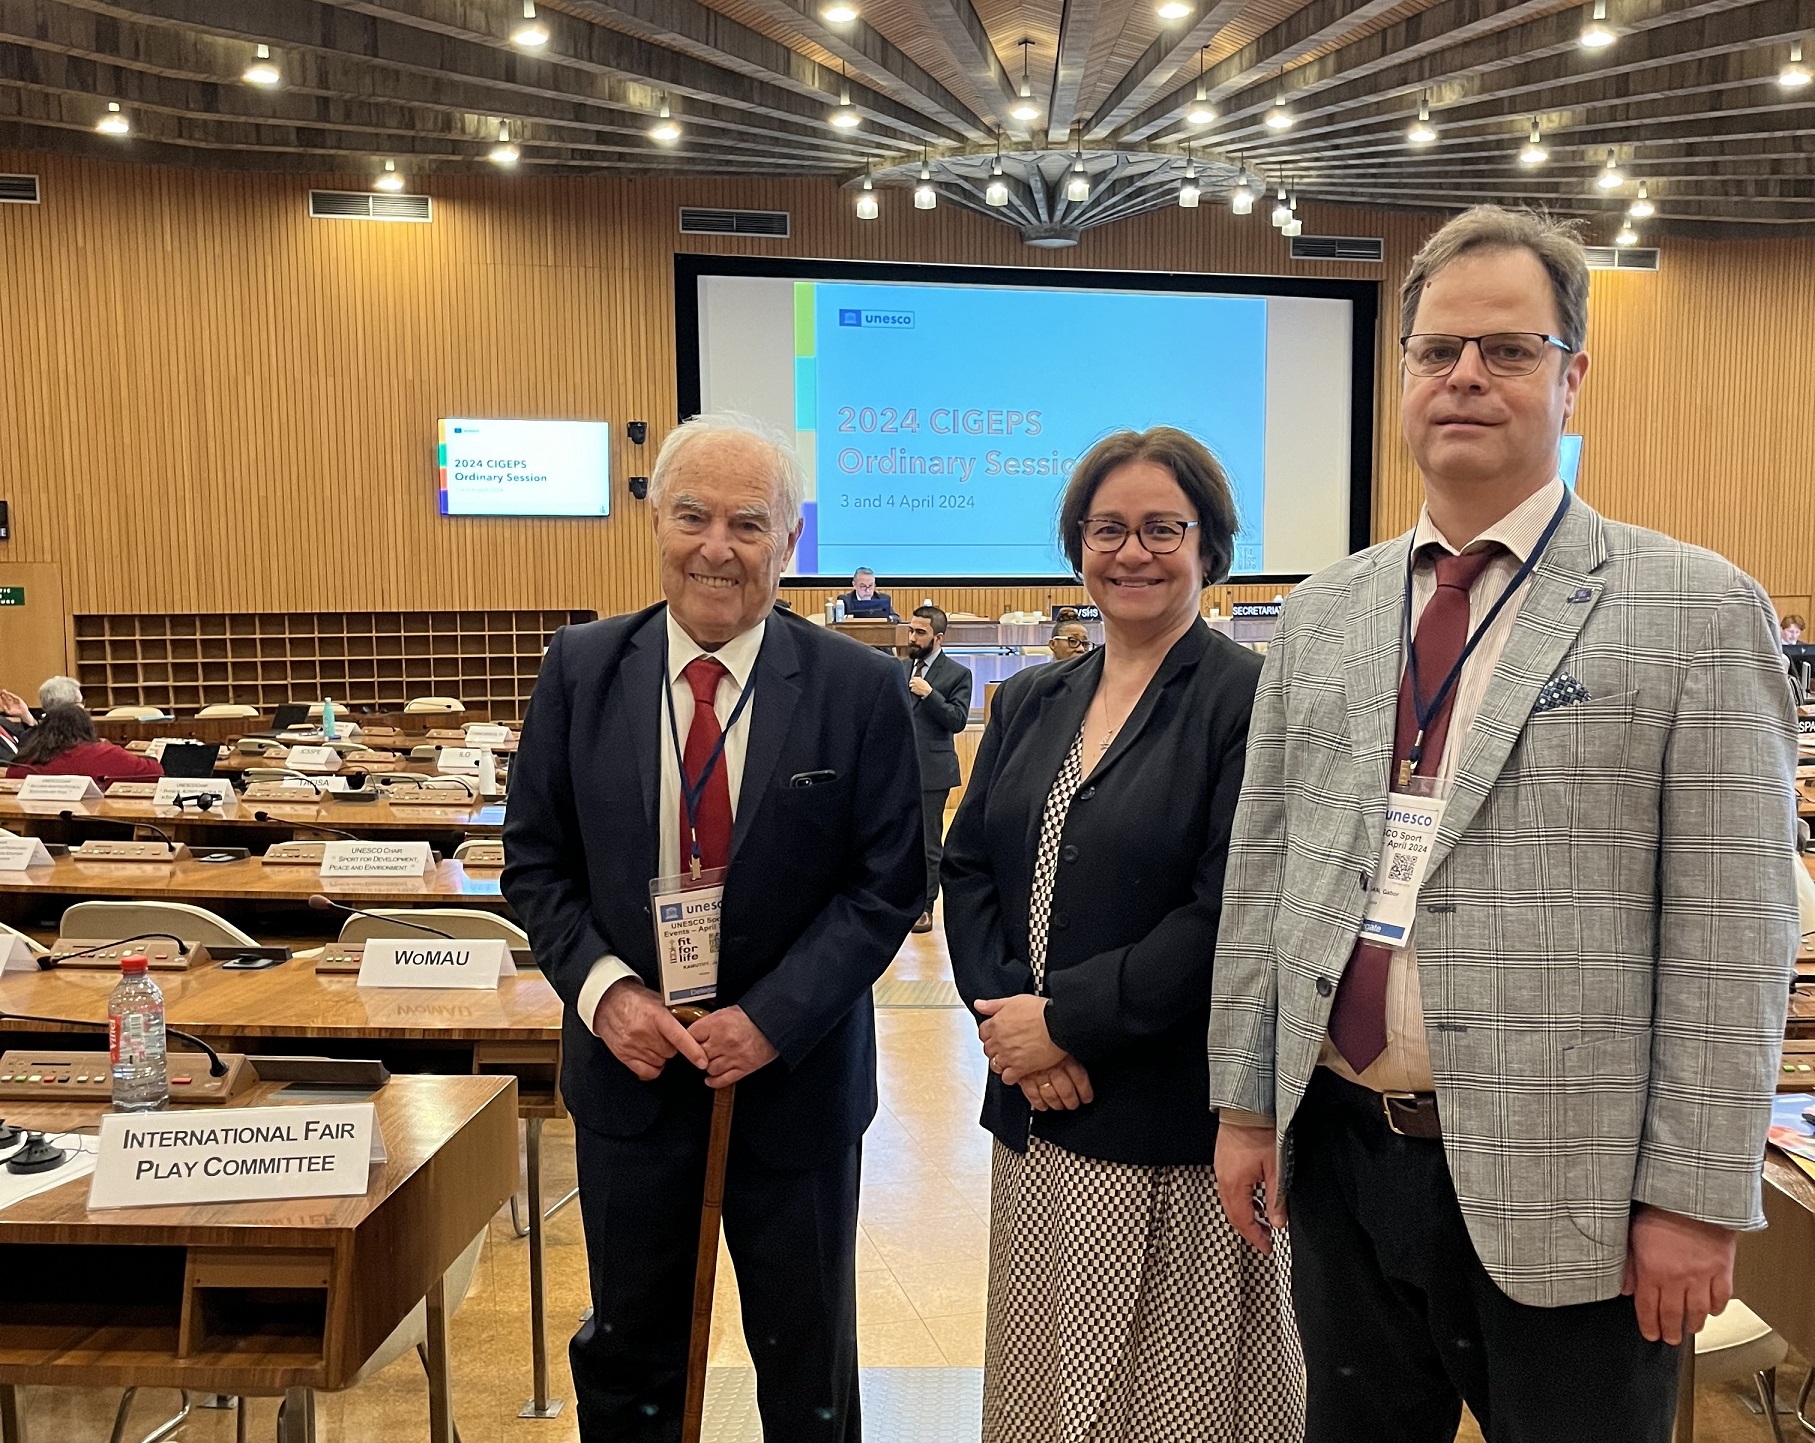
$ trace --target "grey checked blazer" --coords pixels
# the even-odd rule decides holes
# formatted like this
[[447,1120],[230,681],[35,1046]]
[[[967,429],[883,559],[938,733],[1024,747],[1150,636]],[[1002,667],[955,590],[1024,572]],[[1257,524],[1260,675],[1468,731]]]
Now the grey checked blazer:
[[[1794,716],[1763,590],[1720,556],[1603,517],[1574,501],[1537,569],[1463,752],[1418,906],[1419,976],[1447,1160],[1471,1238],[1489,1274],[1515,1301],[1552,1307],[1617,1295],[1634,1200],[1737,1229],[1761,1227],[1761,1161],[1798,938],[1794,884]],[[1331,566],[1292,592],[1260,678],[1225,884],[1209,1040],[1211,1104],[1276,1116],[1289,1199],[1292,1119],[1324,1042],[1334,990],[1356,939],[1369,874],[1379,858],[1401,657],[1400,634],[1408,534]]]

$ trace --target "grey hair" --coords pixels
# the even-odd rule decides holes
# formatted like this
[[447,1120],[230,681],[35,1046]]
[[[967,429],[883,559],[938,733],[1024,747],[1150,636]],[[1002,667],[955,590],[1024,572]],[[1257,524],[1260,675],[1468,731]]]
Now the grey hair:
[[782,495],[782,530],[791,533],[799,522],[805,497],[805,473],[792,441],[770,424],[737,411],[723,411],[698,414],[679,425],[665,437],[650,474],[649,501],[659,509],[673,465],[684,449],[708,437],[730,434],[752,438],[770,451],[774,466],[774,479]]
[[84,700],[80,684],[73,678],[63,674],[44,679],[38,690],[39,705],[41,709],[62,705],[84,706]]

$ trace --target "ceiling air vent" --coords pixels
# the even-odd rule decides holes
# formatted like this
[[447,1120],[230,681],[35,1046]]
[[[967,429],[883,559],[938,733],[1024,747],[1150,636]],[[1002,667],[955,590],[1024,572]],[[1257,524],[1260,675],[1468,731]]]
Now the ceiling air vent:
[[681,207],[679,230],[684,234],[731,235],[785,238],[790,235],[790,217],[788,212],[737,210]]
[[309,195],[309,213],[312,218],[331,218],[385,221],[428,222],[432,219],[430,197],[411,194],[391,195],[332,191],[310,190]]
[[0,174],[0,203],[40,204],[39,180],[36,175]]
[[1589,269],[1655,271],[1659,270],[1659,252],[1658,248],[1630,247],[1592,247],[1585,247]]
[[1384,261],[1384,241],[1379,238],[1301,235],[1290,239],[1290,258],[1301,261],[1326,260],[1380,263]]

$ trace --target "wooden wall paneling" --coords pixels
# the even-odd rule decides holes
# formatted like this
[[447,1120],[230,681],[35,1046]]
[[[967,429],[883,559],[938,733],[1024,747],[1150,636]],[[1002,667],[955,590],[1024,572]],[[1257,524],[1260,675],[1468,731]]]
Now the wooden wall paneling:
[[[0,207],[0,273],[7,277],[9,344],[0,349],[0,387],[15,417],[4,485],[19,522],[4,559],[61,563],[72,614],[589,608],[607,614],[645,604],[660,592],[648,510],[626,490],[675,421],[672,260],[675,250],[982,264],[1357,277],[1381,281],[1373,534],[1394,535],[1415,518],[1420,488],[1399,434],[1396,403],[1395,284],[1435,217],[1310,204],[1308,232],[1383,236],[1385,265],[1295,264],[1263,215],[1236,220],[1221,206],[1161,211],[1089,232],[1068,252],[1032,250],[1011,229],[948,206],[916,213],[904,192],[884,191],[879,221],[857,222],[849,196],[827,180],[544,178],[492,174],[412,180],[435,201],[432,225],[309,220],[307,189],[364,185],[357,179],[159,169],[10,151],[0,167],[42,176],[43,205]],[[1797,322],[1815,299],[1815,240],[1705,242],[1665,239],[1659,275],[1597,273],[1593,289],[1583,497],[1609,513],[1717,547],[1788,596],[1815,592],[1809,547],[1815,492],[1798,440],[1815,386],[1815,336]],[[605,520],[442,518],[435,512],[434,420],[458,414],[605,418],[613,422],[613,515]],[[794,232],[787,241],[679,236],[676,211],[684,204],[788,209]],[[1027,599],[1015,589],[971,596],[953,587],[964,607],[990,616]],[[647,420],[651,441],[635,449],[622,434],[627,419]]]

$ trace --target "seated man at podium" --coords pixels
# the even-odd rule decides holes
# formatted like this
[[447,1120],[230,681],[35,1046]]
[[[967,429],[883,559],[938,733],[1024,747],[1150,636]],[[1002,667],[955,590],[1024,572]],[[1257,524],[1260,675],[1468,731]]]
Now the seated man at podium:
[[867,619],[890,620],[896,619],[890,596],[877,590],[875,573],[868,568],[858,568],[853,574],[853,588],[839,598],[845,609],[845,619]]
[[42,712],[38,724],[24,735],[7,770],[8,777],[23,777],[36,774],[87,775],[102,785],[119,780],[157,780],[164,775],[158,760],[131,752],[113,742],[100,739],[89,714],[80,706],[56,705]]

